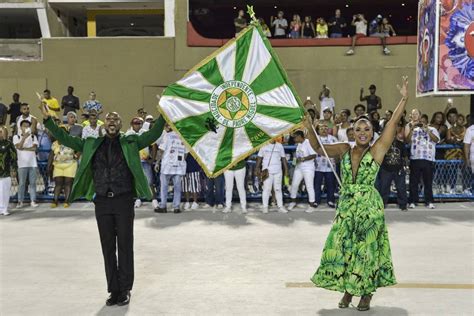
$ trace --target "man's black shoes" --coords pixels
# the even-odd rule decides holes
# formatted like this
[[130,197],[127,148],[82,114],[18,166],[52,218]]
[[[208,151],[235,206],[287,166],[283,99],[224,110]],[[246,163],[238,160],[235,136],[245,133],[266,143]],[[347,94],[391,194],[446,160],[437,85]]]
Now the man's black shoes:
[[120,306],[128,305],[130,301],[131,295],[130,291],[121,291],[119,295],[117,301],[117,305]]
[[115,292],[115,291],[111,293],[109,297],[106,301],[106,305],[108,306],[112,306],[117,304],[119,295],[120,292]]
[[181,210],[179,208],[175,208],[177,209],[174,209],[174,213],[181,213]]
[[167,209],[165,208],[157,207],[159,208],[156,208],[155,207],[154,212],[159,213],[167,213]]

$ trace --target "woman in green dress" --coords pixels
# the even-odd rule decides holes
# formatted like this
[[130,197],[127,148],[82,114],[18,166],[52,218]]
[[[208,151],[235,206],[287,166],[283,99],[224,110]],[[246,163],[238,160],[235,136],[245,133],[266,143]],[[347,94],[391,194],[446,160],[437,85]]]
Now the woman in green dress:
[[[384,207],[382,199],[374,185],[380,165],[394,138],[398,123],[404,111],[408,97],[407,86],[407,78],[403,77],[402,87],[397,86],[401,94],[402,98],[394,112],[392,118],[386,125],[379,139],[370,147],[370,143],[373,137],[373,128],[368,118],[362,117],[358,118],[354,124],[356,143],[352,150],[349,144],[345,143],[323,145],[330,158],[341,158],[342,186],[333,225],[325,243],[319,268],[311,279],[316,286],[345,293],[339,304],[339,308],[347,308],[351,302],[353,296],[361,296],[357,309],[362,311],[370,309],[370,302],[373,294],[377,288],[396,284],[391,257],[390,245],[384,218]],[[308,120],[306,124],[308,129],[308,137],[313,147],[318,154],[323,155],[323,151]]]

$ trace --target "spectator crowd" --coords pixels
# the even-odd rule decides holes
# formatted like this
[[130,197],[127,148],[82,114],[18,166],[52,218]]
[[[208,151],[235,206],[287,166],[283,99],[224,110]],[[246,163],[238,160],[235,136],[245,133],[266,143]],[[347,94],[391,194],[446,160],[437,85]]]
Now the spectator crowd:
[[[278,39],[305,39],[318,38],[316,39],[351,37],[353,42],[346,54],[352,56],[355,52],[355,47],[358,39],[369,36],[380,39],[383,54],[389,55],[391,52],[387,46],[386,39],[391,36],[397,36],[394,28],[390,23],[388,17],[383,17],[380,13],[369,22],[368,22],[362,13],[354,14],[350,20],[346,20],[342,15],[340,9],[336,9],[333,16],[328,18],[322,17],[315,18],[308,15],[304,16],[304,20],[299,14],[293,14],[291,21],[289,23],[283,11],[278,11],[276,16],[271,16],[269,26],[262,17],[258,20],[265,36]],[[244,29],[248,24],[244,10],[238,10],[238,16],[234,19],[235,33],[236,35]]]
[[[218,208],[225,212],[232,212],[234,193],[237,193],[242,212],[247,213],[247,196],[262,192],[262,213],[267,213],[274,204],[278,211],[284,213],[293,210],[301,199],[307,197],[308,204],[305,208],[307,212],[313,212],[322,202],[322,197],[325,192],[327,206],[335,208],[339,188],[336,174],[340,174],[339,161],[318,155],[309,144],[304,130],[298,130],[264,146],[256,154],[239,163],[216,178],[207,178],[197,161],[188,152],[178,134],[167,125],[163,134],[154,144],[140,151],[141,166],[154,196],[151,204],[156,213],[166,213],[168,197],[172,197],[172,211],[176,213],[200,208],[199,202],[204,200],[206,208]],[[470,115],[463,116],[449,100],[444,111],[434,112],[430,118],[416,109],[404,115],[398,124],[397,134],[381,166],[376,185],[386,205],[389,201],[390,191],[396,191],[398,208],[405,211],[417,206],[421,187],[423,191],[424,202],[427,207],[434,208],[434,194],[472,194],[472,174],[474,170],[474,129]],[[9,107],[0,103],[0,214],[9,215],[8,205],[11,193],[17,193],[18,201],[16,209],[24,208],[28,197],[30,207],[38,207],[36,192],[46,192],[53,197],[51,207],[57,208],[61,199],[65,208],[69,207],[68,199],[76,173],[81,154],[55,140],[39,120],[30,114],[29,104],[21,101],[19,93],[14,93]],[[378,89],[372,84],[367,95],[361,87],[358,104],[350,109],[337,106],[328,86],[323,85],[316,104],[308,97],[304,105],[323,144],[343,142],[355,145],[353,123],[359,116],[367,116],[373,125],[375,142],[386,124],[392,118],[392,111],[383,109],[382,98],[376,94]],[[89,99],[81,105],[78,97],[74,95],[74,88],[70,86],[60,103],[49,90],[44,90],[42,101],[47,104],[50,113],[57,124],[72,136],[83,138],[104,136],[101,118],[103,108],[94,91],[89,94]],[[140,134],[150,129],[155,118],[139,107],[125,134]],[[140,208],[143,202],[138,196],[134,207]],[[285,206],[284,195],[289,196],[289,204]],[[437,166],[437,160],[449,162]],[[444,143],[453,146],[437,146]]]

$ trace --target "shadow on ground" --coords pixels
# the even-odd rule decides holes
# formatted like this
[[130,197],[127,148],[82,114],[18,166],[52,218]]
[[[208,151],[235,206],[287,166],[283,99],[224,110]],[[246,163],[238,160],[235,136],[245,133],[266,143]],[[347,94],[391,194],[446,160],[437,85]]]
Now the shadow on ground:
[[370,316],[374,315],[393,316],[407,316],[408,314],[407,310],[401,308],[395,307],[374,306],[368,311],[362,312],[358,311],[355,307],[344,309],[338,309],[340,308],[332,309],[323,309],[318,311],[316,315],[327,316],[340,316],[359,315]]

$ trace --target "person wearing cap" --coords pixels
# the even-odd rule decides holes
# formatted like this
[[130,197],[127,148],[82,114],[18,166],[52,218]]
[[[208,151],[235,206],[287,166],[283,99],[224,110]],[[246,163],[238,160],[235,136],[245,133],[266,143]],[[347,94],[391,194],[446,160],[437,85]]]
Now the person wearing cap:
[[361,88],[360,93],[360,100],[361,102],[366,101],[367,103],[367,113],[372,113],[370,112],[376,111],[382,108],[382,102],[381,97],[376,95],[376,86],[372,83],[369,88],[369,90],[370,94],[365,96],[364,95],[364,88]]
[[320,105],[321,107],[321,112],[320,119],[323,119],[323,113],[325,109],[330,109],[332,113],[334,113],[335,107],[335,100],[330,95],[331,90],[324,83],[322,88],[323,88],[319,94]]
[[153,117],[152,115],[146,115],[144,119],[144,120],[143,124],[142,129],[146,131],[150,129],[151,123],[152,123],[154,118]]
[[[139,153],[142,167],[153,195],[155,197],[156,193],[154,185],[154,177],[152,167],[152,162],[149,147],[139,150]],[[126,135],[131,135],[133,134],[140,135],[146,131],[143,128],[143,119],[140,117],[134,117],[131,121],[129,130],[126,133]],[[140,197],[136,197],[134,208],[139,208],[142,203]],[[158,207],[158,202],[156,198],[152,200],[153,209],[154,208]]]
[[383,26],[383,19],[382,15],[378,14],[375,19],[370,22],[369,27],[369,35],[372,37],[377,37],[381,39],[381,41],[383,48],[383,53],[388,56],[391,52],[387,47],[386,42],[387,34],[382,30]]

